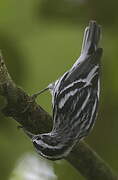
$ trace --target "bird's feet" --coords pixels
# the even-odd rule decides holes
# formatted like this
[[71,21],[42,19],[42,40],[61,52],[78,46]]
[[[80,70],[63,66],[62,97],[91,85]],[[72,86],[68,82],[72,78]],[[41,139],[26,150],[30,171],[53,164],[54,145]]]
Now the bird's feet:
[[22,125],[18,125],[17,128],[18,130],[23,128],[23,126]]
[[38,96],[44,92],[50,89],[49,88],[49,87],[46,88],[30,96],[29,100],[28,101],[28,105],[27,105],[25,109],[24,107],[24,111],[23,109],[22,113],[25,113],[31,106],[35,101]]

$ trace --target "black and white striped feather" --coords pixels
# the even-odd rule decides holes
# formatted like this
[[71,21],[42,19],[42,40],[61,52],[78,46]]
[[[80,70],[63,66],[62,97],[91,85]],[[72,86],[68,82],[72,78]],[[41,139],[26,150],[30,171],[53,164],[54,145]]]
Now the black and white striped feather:
[[34,145],[38,153],[47,158],[53,160],[61,159],[68,155],[68,154],[72,149],[75,144],[82,138],[88,135],[93,126],[95,122],[98,109],[99,96],[100,90],[100,59],[102,55],[102,48],[98,48],[98,44],[100,40],[100,33],[101,35],[100,27],[95,21],[91,21],[88,26],[85,30],[82,47],[81,54],[79,58],[72,67],[69,71],[68,71],[55,82],[48,86],[52,94],[53,114],[53,127],[51,132],[44,134],[34,135],[32,139]]

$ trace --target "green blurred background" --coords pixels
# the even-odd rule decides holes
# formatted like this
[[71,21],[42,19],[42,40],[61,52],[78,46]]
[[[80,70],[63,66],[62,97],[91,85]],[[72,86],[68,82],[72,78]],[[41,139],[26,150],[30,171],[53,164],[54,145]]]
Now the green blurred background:
[[[90,0],[26,0],[0,0],[0,48],[2,51],[5,58],[5,61],[13,78],[17,84],[21,86],[30,94],[31,94],[45,87],[51,82],[55,80],[67,70],[69,69],[78,57],[80,53],[83,33],[84,29],[88,24],[89,20],[94,19],[98,21],[102,26],[103,33],[101,45],[104,47],[104,54],[102,60],[102,67],[101,98],[99,114],[96,124],[92,132],[86,140],[105,161],[109,163],[112,168],[117,172],[118,170],[118,69],[117,71],[118,65],[118,14],[117,10],[118,4],[116,0],[109,1],[105,0],[100,1]],[[0,180],[47,180],[51,179],[66,180],[83,180],[84,178],[64,160],[56,162],[52,162],[43,159],[35,153],[32,144],[22,131],[17,129],[17,124],[14,120],[4,117],[0,113]],[[38,102],[51,114],[51,97],[48,92],[38,97]],[[44,168],[40,168],[44,162]],[[36,168],[34,172],[32,168]]]

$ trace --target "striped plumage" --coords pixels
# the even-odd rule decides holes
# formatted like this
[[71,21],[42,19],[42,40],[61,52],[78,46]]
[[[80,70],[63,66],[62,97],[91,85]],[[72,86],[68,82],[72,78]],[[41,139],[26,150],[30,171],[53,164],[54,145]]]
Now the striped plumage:
[[99,48],[98,45],[100,38],[100,27],[95,21],[91,21],[88,26],[85,30],[82,47],[81,54],[79,58],[72,67],[72,68],[56,81],[48,86],[52,94],[53,114],[53,127],[51,132],[43,134],[34,135],[32,139],[34,145],[38,153],[47,158],[53,160],[61,159],[68,155],[68,154],[72,149],[75,144],[82,138],[88,135],[93,126],[94,125],[98,108],[99,97],[100,85],[99,79],[100,73],[100,59],[102,55],[102,48]]

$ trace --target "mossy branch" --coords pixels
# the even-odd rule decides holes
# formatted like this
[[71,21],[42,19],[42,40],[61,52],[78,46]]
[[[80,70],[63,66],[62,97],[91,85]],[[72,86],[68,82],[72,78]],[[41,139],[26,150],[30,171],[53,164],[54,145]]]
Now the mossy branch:
[[[31,104],[31,97],[22,89],[17,86],[13,81],[9,74],[5,64],[2,56],[0,56],[0,95],[4,96],[6,98],[6,102],[7,102],[2,112],[5,116],[10,117],[11,117],[17,121],[22,126],[27,130],[31,132],[32,133],[36,134],[50,131],[52,122],[52,119],[50,115],[39,105],[35,102]],[[114,173],[110,167],[90,148],[85,142],[81,141],[73,150],[66,159],[74,167],[87,179],[90,180],[118,180],[118,178]],[[26,112],[24,109],[29,106],[29,107]]]

